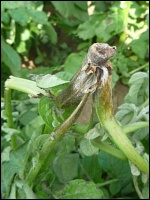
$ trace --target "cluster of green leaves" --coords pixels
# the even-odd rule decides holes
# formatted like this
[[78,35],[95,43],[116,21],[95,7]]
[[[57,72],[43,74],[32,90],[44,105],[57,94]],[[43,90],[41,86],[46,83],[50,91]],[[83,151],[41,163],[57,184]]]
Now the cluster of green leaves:
[[[132,178],[130,168],[128,163],[103,152],[99,152],[98,148],[92,145],[92,140],[100,136],[104,142],[108,137],[100,129],[99,124],[89,130],[85,136],[82,135],[76,131],[70,131],[66,133],[62,140],[55,145],[55,147],[48,157],[47,161],[43,166],[34,184],[34,191],[30,188],[25,180],[27,175],[32,168],[35,168],[39,161],[39,157],[41,153],[41,149],[45,145],[50,133],[54,131],[65,119],[69,114],[67,109],[64,111],[57,108],[52,99],[43,96],[40,100],[36,99],[23,101],[12,101],[14,109],[13,116],[13,120],[19,127],[9,128],[5,122],[2,127],[3,132],[8,134],[3,137],[4,143],[2,157],[2,191],[4,196],[8,196],[11,198],[28,198],[29,196],[35,199],[37,198],[58,198],[62,199],[79,198],[109,198],[120,195],[125,197],[132,194],[134,198],[136,196],[132,182]],[[145,99],[147,99],[147,90],[148,82],[145,78],[138,86],[134,81],[139,75],[145,77],[148,75],[143,72],[138,72],[133,75],[130,80],[131,85],[130,90],[126,98],[126,103],[120,107],[121,111],[116,114],[117,119],[122,123],[122,125],[134,123],[138,121],[148,121],[148,106],[139,108],[132,104],[131,89],[136,86],[136,93],[145,94]],[[41,76],[37,75],[35,78],[38,86],[53,91],[57,91],[58,85],[60,86],[69,81],[62,80],[55,76],[49,75]],[[132,138],[138,142],[138,145],[141,140],[140,149],[143,148],[143,142],[147,153],[148,149],[147,140],[148,133],[141,135],[140,129],[139,133],[134,132]],[[146,199],[148,190],[147,182],[144,178],[141,184],[144,184],[142,194]],[[18,147],[13,150],[9,143],[12,141],[12,136],[16,136],[17,146]],[[3,120],[7,119],[4,109],[2,113]],[[107,181],[102,177],[107,174]],[[105,185],[109,185],[109,189],[106,190]],[[144,83],[145,87],[140,90],[140,89]],[[143,102],[142,98],[139,103]],[[38,111],[37,108],[37,101],[38,103]]]
[[[64,72],[59,73],[55,76],[47,75],[43,78],[37,75],[36,80],[38,86],[50,90],[53,95],[65,87],[70,79],[80,66],[87,52],[89,46],[95,42],[106,43],[117,46],[117,54],[112,60],[114,68],[113,77],[113,87],[120,78],[125,84],[129,80],[130,89],[125,99],[125,104],[119,107],[116,117],[123,126],[139,122],[148,122],[148,106],[147,102],[148,94],[148,75],[147,71],[148,63],[148,21],[147,17],[148,11],[148,2],[128,1],[113,1],[93,2],[89,5],[85,2],[71,1],[73,2],[37,1],[2,1],[2,17],[1,21],[2,25],[1,37],[2,45],[2,84],[8,77],[11,74],[15,76],[24,77],[29,73],[40,74],[49,74],[63,69]],[[132,182],[132,175],[128,163],[103,152],[99,152],[98,148],[92,145],[92,140],[101,135],[103,140],[107,140],[108,136],[100,132],[98,126],[93,127],[84,137],[82,133],[85,126],[80,125],[81,132],[74,129],[74,127],[66,133],[63,139],[54,148],[33,184],[33,188],[29,187],[26,180],[30,170],[34,169],[37,165],[41,150],[48,138],[50,133],[54,131],[70,114],[73,109],[59,110],[51,99],[47,97],[39,99],[28,99],[27,95],[13,91],[12,112],[14,127],[9,127],[6,122],[7,118],[3,98],[2,102],[2,195],[6,198],[34,198],[80,199],[121,198],[138,198]],[[148,128],[143,128],[132,133],[132,140],[139,141],[148,153]],[[32,59],[38,67],[34,70],[22,69],[21,64],[25,58]],[[148,191],[147,182],[139,180],[139,185],[143,188],[142,193],[146,199]],[[16,148],[12,149],[12,136],[16,136]],[[94,8],[94,12],[89,15],[88,12]],[[36,56],[31,57],[32,51]],[[141,70],[144,72],[134,73]]]

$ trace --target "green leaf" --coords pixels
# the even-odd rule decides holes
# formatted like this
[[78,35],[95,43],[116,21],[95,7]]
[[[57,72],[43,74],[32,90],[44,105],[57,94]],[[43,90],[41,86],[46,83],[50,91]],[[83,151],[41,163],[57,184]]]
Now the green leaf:
[[66,72],[67,71],[62,71],[55,74],[58,78],[59,78],[66,81],[70,81],[70,80],[72,77],[72,73]]
[[70,181],[68,185],[63,188],[63,189],[58,192],[56,192],[56,196],[60,199],[101,199],[103,196],[103,192],[98,188],[97,187],[93,182],[87,182],[81,179],[78,179]]
[[38,105],[38,109],[39,113],[47,125],[51,128],[52,128],[52,124],[53,120],[52,112],[54,104],[51,99],[47,97],[42,97],[44,98],[41,98],[39,103]]
[[75,178],[78,174],[78,164],[79,156],[76,152],[75,154],[69,154],[63,155],[56,157],[54,161],[53,162],[53,170],[54,172],[57,176],[60,182],[64,183],[69,181]]
[[43,30],[44,28],[47,34],[48,34],[49,38],[52,43],[52,44],[56,44],[57,42],[57,34],[54,28],[50,22],[49,21],[48,25],[44,25],[43,28]]
[[32,187],[29,187],[27,183],[23,180],[22,180],[17,181],[19,180],[15,181],[16,184],[18,188],[19,188],[23,189],[24,193],[25,191],[26,199],[37,199],[36,195],[34,193],[31,188]]
[[149,199],[149,188],[148,183],[147,186],[146,184],[142,190],[142,194],[144,198],[145,199]]
[[44,24],[42,25],[47,24],[48,20],[48,18],[45,12],[41,11],[33,10],[28,10],[28,12],[33,21],[38,24]]
[[2,4],[4,8],[9,9],[14,9],[22,7],[28,7],[28,8],[32,7],[33,3],[30,1],[25,1],[27,2],[21,1],[2,1]]
[[48,75],[40,76],[42,75],[37,75],[36,80],[37,85],[38,87],[47,89],[53,87],[64,84],[70,82],[68,81],[67,81],[60,79],[55,75],[47,74]]
[[136,117],[138,112],[138,108],[134,105],[136,104],[132,104],[126,103],[118,107],[119,109],[120,110],[116,113],[115,117],[116,117],[118,121],[120,121],[122,125],[125,125],[130,123],[132,119]]
[[71,14],[78,19],[78,20],[83,21],[87,20],[89,16],[88,17],[87,8],[87,2],[85,1],[79,1],[81,2],[76,1],[75,3],[74,1],[74,12]]
[[38,94],[48,95],[48,94],[45,90],[41,89],[40,88],[36,86],[36,82],[34,81],[29,80],[21,78],[19,78],[14,76],[10,76],[9,79],[6,80],[5,85],[6,88],[14,89],[20,91],[34,96],[38,96]]
[[39,115],[33,111],[29,110],[28,110],[26,111],[19,116],[19,120],[21,124],[23,124],[25,127],[28,123],[29,125],[30,120],[31,121]]
[[91,15],[89,19],[90,20],[87,20],[83,23],[79,25],[79,28],[78,26],[76,33],[77,31],[77,35],[80,36],[78,37],[84,40],[86,40],[92,38],[96,35],[96,31],[95,33],[96,28],[100,26],[101,21],[104,19],[104,15],[102,14],[93,14],[95,15]]
[[9,13],[12,18],[13,19],[18,23],[23,26],[27,25],[27,24],[29,20],[29,16],[27,10],[28,9],[22,8],[17,8],[19,9],[11,10],[10,9]]
[[55,9],[59,11],[61,15],[65,17],[66,18],[70,17],[72,14],[74,10],[74,3],[73,2],[69,2],[65,1],[61,2],[56,1],[52,1],[53,6],[54,4]]
[[83,154],[87,156],[92,156],[90,155],[98,154],[99,149],[96,147],[95,147],[92,145],[90,140],[86,139],[82,139],[80,143],[80,149]]
[[77,2],[70,2],[64,1],[60,3],[61,2],[56,1],[52,1],[53,6],[54,4],[55,9],[59,11],[59,12],[63,17],[68,18],[72,16],[74,16],[78,19],[83,21],[87,19],[88,17],[87,11],[86,9],[87,5],[86,5],[87,3],[86,2],[82,2],[82,4]]
[[69,153],[75,149],[75,140],[74,136],[70,135],[65,135],[62,140],[58,143],[56,144],[57,154],[57,155],[61,155],[64,154]]
[[132,185],[129,184],[132,182],[132,177],[129,165],[129,163],[127,162],[122,161],[114,157],[103,152],[100,152],[99,155],[98,161],[100,166],[107,174],[110,178],[116,179],[117,177],[118,181],[119,182],[113,182],[109,187],[110,191],[113,195],[117,194],[121,189],[121,191],[126,189],[127,188],[128,188],[127,192],[131,190],[131,191],[134,190]]
[[1,15],[1,21],[7,24],[9,22],[10,18],[7,12],[2,12]]
[[116,195],[121,189],[121,185],[119,181],[117,182],[111,183],[109,187],[109,189],[112,195]]
[[9,161],[10,159],[10,155],[11,147],[9,146],[5,148],[1,154],[1,162]]
[[145,101],[148,97],[148,73],[142,72],[138,72],[134,74],[133,74],[130,79],[129,81],[130,87],[129,92],[125,98],[125,101],[128,103],[134,103],[135,105],[139,105]]
[[147,47],[147,42],[143,41],[139,39],[135,39],[137,40],[133,40],[130,44],[130,46],[133,52],[139,56],[140,58],[144,58],[146,54],[147,50],[146,45]]
[[[121,185],[121,187],[123,187],[128,184],[129,184],[131,180],[132,182],[132,178],[130,168],[128,162],[123,161],[116,158],[103,152],[100,152],[99,154],[98,161],[102,169],[112,178],[118,178],[118,180]],[[117,190],[117,188],[115,189]],[[119,191],[115,191],[117,192]]]
[[76,6],[78,6],[81,10],[86,11],[87,9],[87,2],[85,1],[76,1],[74,2]]
[[114,12],[112,12],[108,13],[108,16],[106,17],[105,18],[103,14],[103,16],[104,18],[101,17],[101,22],[98,27],[97,29],[96,27],[95,33],[96,31],[96,36],[103,41],[106,42],[110,39],[115,35],[120,33],[124,31],[124,27],[125,23],[124,18],[124,13],[123,9],[118,8],[117,10],[116,8]]
[[1,42],[2,47],[1,45],[2,49],[2,61],[8,66],[11,71],[13,75],[17,75],[17,72],[16,71],[21,69],[21,60],[19,56],[15,50],[9,45],[5,42],[3,38],[1,40],[2,44]]
[[105,131],[104,132],[103,127],[102,129],[99,123],[97,124],[96,124],[94,128],[89,130],[84,137],[87,139],[91,140],[96,138],[100,136],[102,137],[104,135]]
[[[97,155],[93,155],[91,156],[85,156],[80,160],[82,161],[80,161],[82,165],[81,168],[81,172],[84,176],[84,174],[88,174],[88,178],[89,177],[91,178],[89,179],[94,181],[94,183],[98,183],[101,182],[102,169],[101,168],[99,165],[98,161],[98,157]],[[92,169],[91,171],[91,167],[92,165]]]
[[81,52],[79,53],[71,53],[67,58],[64,64],[64,70],[68,72],[72,73],[72,75],[76,73],[77,71],[81,66],[82,62],[85,57],[86,53],[85,52]]
[[6,194],[7,195],[5,196],[6,198],[9,192],[11,183],[15,174],[17,173],[18,174],[22,167],[24,163],[24,158],[26,154],[26,150],[28,143],[25,143],[10,153],[10,160],[8,162],[4,162],[2,166],[2,193]]
[[42,147],[44,143],[50,136],[49,134],[41,134],[43,135],[39,135],[35,140],[33,143],[33,146],[37,151],[41,150]]
[[5,137],[6,141],[10,141],[12,136],[12,135],[16,135],[20,133],[20,130],[7,127],[6,128],[4,124],[2,127],[2,131],[3,131],[8,134],[5,135]]

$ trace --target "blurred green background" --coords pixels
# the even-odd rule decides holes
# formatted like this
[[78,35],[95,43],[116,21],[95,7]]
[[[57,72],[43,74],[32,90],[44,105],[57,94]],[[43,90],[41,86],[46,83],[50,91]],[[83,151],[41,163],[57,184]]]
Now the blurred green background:
[[40,74],[55,73],[63,70],[70,73],[73,75],[81,65],[82,61],[84,58],[90,45],[96,42],[102,43],[106,43],[117,46],[117,55],[111,60],[114,68],[113,79],[113,87],[120,79],[124,84],[128,84],[129,77],[136,71],[147,71],[148,67],[148,1],[73,1],[69,2],[65,1],[62,2],[54,1],[1,1],[1,41],[2,57],[1,61],[2,67],[2,75],[1,79],[2,85],[1,95],[3,96],[4,88],[4,81],[11,75],[26,78],[26,75],[30,73]]

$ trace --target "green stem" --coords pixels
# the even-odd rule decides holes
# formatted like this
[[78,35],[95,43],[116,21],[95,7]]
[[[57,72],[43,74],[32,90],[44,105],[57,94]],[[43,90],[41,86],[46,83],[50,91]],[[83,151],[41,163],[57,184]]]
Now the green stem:
[[[5,89],[5,108],[7,119],[7,124],[9,128],[14,128],[15,126],[13,120],[12,112],[11,99],[11,89]],[[16,135],[12,135],[11,137],[11,141],[12,149],[14,149],[18,146],[17,145]]]
[[130,75],[134,74],[134,73],[143,69],[147,66],[148,66],[149,63],[147,63],[137,68],[136,69],[129,72]]
[[149,173],[149,169],[148,164],[138,153],[130,141],[127,136],[123,131],[123,130],[116,121],[112,114],[112,97],[111,81],[111,77],[109,77],[107,82],[106,83],[95,95],[95,99],[94,103],[97,114],[99,118],[100,122],[104,128],[105,129],[107,130],[110,137],[118,147],[131,162],[135,165],[142,171],[147,174]]
[[45,163],[50,153],[54,147],[56,143],[58,143],[63,136],[64,136],[66,132],[72,125],[75,122],[79,115],[82,110],[83,106],[84,106],[86,101],[89,94],[86,93],[83,98],[79,105],[77,107],[69,117],[69,118],[60,125],[50,136],[45,143],[44,143],[40,152],[40,154],[38,162],[34,169],[31,169],[31,170],[28,175],[27,180],[27,181],[30,187],[32,185],[34,181],[40,170]]
[[144,128],[149,127],[149,123],[147,122],[137,122],[135,123],[129,124],[125,126],[122,127],[123,131],[125,132],[123,133],[128,133],[133,132],[141,128]]
[[91,141],[93,145],[97,147],[102,151],[114,156],[119,159],[123,160],[127,160],[126,156],[119,150],[115,148],[112,146],[111,146],[105,142],[101,142],[97,137],[96,139],[92,140]]
[[91,123],[90,122],[86,124],[76,124],[73,126],[72,126],[71,130],[74,132],[76,132],[80,134],[84,134],[88,132],[87,131],[91,128]]
[[36,177],[37,176],[39,172],[42,167],[43,164],[44,166],[44,163],[46,160],[49,154],[55,145],[58,141],[56,140],[52,140],[52,139],[50,136],[47,141],[44,143],[40,153],[39,159],[37,165],[36,164],[35,168],[31,169],[31,170],[28,175],[27,177],[27,181],[30,187],[31,186],[32,186]]
[[149,173],[148,163],[139,155],[133,146],[128,138],[123,131],[114,118],[114,117],[111,118],[104,121],[103,120],[103,124],[105,128],[109,133],[112,139],[122,152],[126,155],[128,159],[142,171],[147,174]]
[[109,180],[104,182],[105,183],[100,183],[96,184],[98,188],[99,187],[103,187],[103,186],[111,184],[115,182],[116,182],[120,181],[116,178],[116,179]]
[[149,99],[148,99],[140,106],[138,111],[140,112],[143,108],[149,105]]
[[5,89],[5,110],[7,118],[7,124],[9,128],[14,128],[14,125],[12,113],[11,98],[11,89]]
[[25,79],[12,76],[10,76],[10,78],[6,80],[5,85],[6,88],[14,89],[25,93],[37,96],[38,94],[42,94],[46,96],[48,96],[48,92],[47,94],[43,89],[40,89],[40,88],[36,86],[36,82],[34,81],[29,80]]

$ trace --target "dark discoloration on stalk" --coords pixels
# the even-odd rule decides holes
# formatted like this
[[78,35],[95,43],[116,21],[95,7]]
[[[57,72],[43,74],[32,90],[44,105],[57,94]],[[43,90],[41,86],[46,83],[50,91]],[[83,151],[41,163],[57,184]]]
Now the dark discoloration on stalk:
[[93,94],[96,90],[97,88],[102,86],[107,81],[108,77],[108,76],[112,74],[112,66],[109,60],[112,56],[114,56],[116,51],[116,47],[111,47],[107,44],[99,43],[94,43],[89,49],[87,55],[84,60],[81,67],[71,80],[69,86],[64,90],[57,95],[54,99],[54,100],[58,106],[63,107],[67,107],[73,105],[78,105],[82,99],[85,93],[88,93]]

